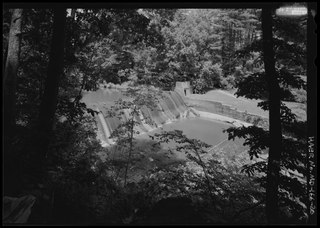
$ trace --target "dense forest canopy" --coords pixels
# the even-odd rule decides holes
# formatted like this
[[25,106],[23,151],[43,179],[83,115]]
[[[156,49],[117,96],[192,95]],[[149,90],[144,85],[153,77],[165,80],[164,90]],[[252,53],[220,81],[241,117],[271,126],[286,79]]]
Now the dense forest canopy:
[[[173,88],[175,81],[191,81],[196,93],[202,93],[215,88],[232,88],[247,71],[256,71],[263,66],[259,48],[259,41],[261,37],[261,23],[259,19],[260,10],[252,9],[156,9],[124,9],[92,9],[68,9],[67,20],[64,70],[59,107],[65,103],[63,89],[78,95],[78,89],[92,90],[97,89],[99,84],[103,82],[121,83],[131,81],[136,83],[157,85],[163,88]],[[19,73],[25,77],[18,77],[17,97],[19,106],[25,107],[17,109],[22,112],[18,117],[23,119],[35,117],[35,107],[30,110],[24,108],[38,105],[43,94],[46,68],[48,61],[49,49],[52,26],[52,11],[48,10],[25,9],[22,29],[21,52]],[[289,63],[294,74],[305,75],[306,62],[299,64],[292,61],[305,61],[306,45],[306,22],[278,18],[275,25],[280,28],[274,34],[279,43],[279,60],[277,64],[278,68]],[[4,54],[6,53],[10,18],[10,12],[6,10],[4,20]],[[237,58],[235,54],[239,51],[251,45],[253,50]],[[299,48],[299,53],[287,52],[293,41]],[[299,55],[297,60],[292,58],[284,59],[288,55]]]
[[[278,157],[279,169],[296,170],[306,178],[306,122],[298,120],[285,103],[289,101],[306,104],[306,73],[307,17],[284,18],[273,15],[263,17],[262,9],[177,9],[129,8],[91,9],[81,8],[55,9],[13,9],[3,8],[3,66],[5,70],[4,84],[5,124],[4,151],[5,165],[4,191],[7,196],[20,196],[31,194],[37,197],[36,208],[46,208],[34,211],[30,222],[41,223],[65,223],[130,224],[144,219],[159,196],[176,194],[177,189],[188,183],[180,180],[182,172],[195,187],[178,196],[197,199],[199,209],[207,216],[208,223],[223,224],[242,222],[255,223],[270,221],[270,217],[259,207],[264,204],[265,190],[270,184],[266,178],[270,174],[266,160],[243,166],[242,173],[224,167],[214,160],[203,161],[200,155],[205,153],[206,144],[196,140],[191,140],[178,131],[156,135],[158,142],[174,141],[181,146],[176,149],[186,154],[187,159],[204,172],[204,176],[198,176],[186,171],[187,164],[162,171],[152,170],[140,183],[129,183],[127,179],[136,146],[134,135],[134,116],[140,115],[143,106],[153,107],[162,98],[158,90],[165,91],[173,90],[177,82],[190,82],[195,94],[203,94],[215,89],[236,91],[237,96],[261,100],[258,106],[265,110],[274,111],[274,92],[269,85],[278,85],[279,136],[282,143]],[[117,140],[116,151],[128,151],[128,161],[117,163],[113,160],[102,158],[101,153],[107,156],[111,149],[103,148],[97,139],[95,117],[98,113],[83,103],[82,98],[84,92],[98,90],[101,85],[129,85],[129,95],[133,101],[120,100],[109,113],[115,117],[125,109],[131,110],[129,119],[113,135]],[[280,215],[285,216],[284,223],[303,223],[310,217],[305,180],[281,174],[278,181]],[[255,126],[228,129],[229,139],[244,138],[250,157],[258,157],[270,147],[270,129]],[[169,187],[155,196],[151,189],[162,182]],[[266,50],[266,34],[269,30],[272,53]],[[265,62],[271,55],[274,59],[273,72]],[[125,170],[124,180],[110,173],[120,173],[116,170]],[[148,150],[152,151],[159,147],[148,145]],[[273,27],[265,27],[268,20],[272,22]],[[242,178],[243,172],[249,174],[249,179]],[[215,194],[221,190],[225,191],[224,195]],[[180,186],[175,185],[178,179],[182,182]],[[271,81],[269,71],[274,75]],[[252,209],[252,215],[245,214]]]

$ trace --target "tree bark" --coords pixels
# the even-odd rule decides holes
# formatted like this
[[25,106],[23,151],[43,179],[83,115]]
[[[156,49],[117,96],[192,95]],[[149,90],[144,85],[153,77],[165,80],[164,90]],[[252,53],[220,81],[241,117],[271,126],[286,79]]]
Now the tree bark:
[[279,186],[280,164],[280,159],[282,144],[281,146],[282,137],[280,117],[280,90],[276,75],[275,64],[272,35],[272,9],[263,8],[262,11],[262,21],[263,43],[263,51],[265,71],[268,83],[269,91],[269,118],[270,142],[268,164],[267,174],[266,197],[266,210],[267,220],[269,224],[274,224],[279,223],[279,203],[278,190]]
[[53,32],[52,36],[51,49],[49,59],[49,63],[47,71],[47,77],[45,83],[45,88],[42,100],[40,105],[39,120],[39,124],[38,129],[40,130],[40,134],[43,139],[40,143],[40,159],[44,159],[47,151],[53,126],[55,113],[56,111],[58,95],[59,85],[60,79],[63,72],[64,52],[65,31],[66,21],[66,10],[62,8],[54,9],[54,13]]
[[6,61],[3,81],[4,85],[4,125],[5,135],[10,138],[11,132],[13,131],[15,124],[15,114],[16,92],[16,85],[17,75],[19,63],[20,47],[21,41],[21,25],[23,9],[14,9],[12,15],[9,36],[8,49]]

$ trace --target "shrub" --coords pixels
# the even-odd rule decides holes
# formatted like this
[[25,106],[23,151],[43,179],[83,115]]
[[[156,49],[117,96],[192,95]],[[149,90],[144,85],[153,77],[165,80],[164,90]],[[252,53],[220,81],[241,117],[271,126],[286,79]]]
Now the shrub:
[[300,89],[291,89],[291,93],[293,94],[295,98],[294,100],[297,102],[306,104],[307,100],[307,94],[306,90]]
[[[106,174],[106,163],[109,161],[101,161],[100,154],[105,152],[96,138],[94,118],[87,116],[80,123],[72,124],[67,121],[57,123],[54,136],[48,155],[48,179],[46,184],[52,189],[53,201],[53,213],[54,221],[58,223],[65,223],[70,224],[85,222],[94,222],[100,213],[101,203],[107,203],[116,190],[118,185]],[[100,199],[98,204],[95,200],[96,197]]]
[[204,62],[202,67],[200,70],[199,75],[192,83],[194,90],[195,93],[203,94],[210,90],[221,86],[221,81],[222,73],[221,64],[216,63],[213,66],[211,61],[207,61],[205,62]]
[[229,76],[225,78],[222,78],[221,83],[221,88],[228,90],[233,89],[235,85],[235,77],[233,76]]

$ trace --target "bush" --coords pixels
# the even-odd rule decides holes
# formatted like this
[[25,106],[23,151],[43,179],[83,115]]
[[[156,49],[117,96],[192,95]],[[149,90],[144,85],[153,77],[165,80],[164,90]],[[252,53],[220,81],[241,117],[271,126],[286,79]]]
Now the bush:
[[245,73],[242,67],[240,66],[239,66],[235,68],[235,71],[233,75],[235,78],[240,78],[244,76],[245,74]]
[[54,138],[49,150],[48,165],[48,181],[47,185],[52,189],[54,197],[53,212],[54,221],[57,223],[64,223],[71,224],[85,222],[94,222],[99,215],[101,204],[94,201],[98,197],[100,202],[108,202],[108,198],[112,195],[115,189],[117,189],[116,183],[106,175],[105,164],[108,161],[102,161],[99,154],[104,152],[99,142],[96,138],[94,119],[91,117],[85,117],[81,122],[74,125],[67,121],[63,122],[58,122],[56,128]]
[[205,62],[204,62],[199,74],[199,77],[194,80],[192,84],[194,89],[195,94],[196,93],[203,94],[210,90],[221,86],[221,81],[222,73],[221,64],[216,63],[213,66],[211,61],[207,61]]
[[221,88],[228,90],[232,89],[234,88],[236,83],[235,82],[236,80],[234,76],[229,76],[225,78],[222,78],[221,83]]
[[291,92],[295,98],[294,100],[297,102],[306,104],[307,102],[307,94],[306,90],[300,89],[291,89]]

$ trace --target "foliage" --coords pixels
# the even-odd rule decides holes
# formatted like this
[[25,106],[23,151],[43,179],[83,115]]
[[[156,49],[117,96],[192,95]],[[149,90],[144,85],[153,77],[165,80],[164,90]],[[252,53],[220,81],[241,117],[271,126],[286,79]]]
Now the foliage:
[[183,144],[181,146],[177,146],[176,150],[184,152],[189,160],[194,162],[200,166],[205,175],[206,181],[207,192],[208,190],[210,196],[212,196],[212,186],[207,169],[206,165],[205,164],[201,158],[201,155],[205,153],[206,152],[202,149],[207,147],[208,149],[209,145],[199,140],[193,139],[188,139],[184,134],[183,136],[182,131],[176,130],[175,131],[169,132],[165,132],[161,134],[155,134],[155,138],[159,140],[160,144],[162,142],[167,142],[170,140],[172,140],[179,144]]
[[216,10],[198,9],[200,10],[192,9],[178,9],[173,19],[170,23],[170,26],[164,27],[161,31],[165,39],[166,50],[165,61],[168,65],[168,73],[172,75],[176,81],[191,81],[191,84],[195,86],[195,91],[201,93],[205,92],[209,89],[219,85],[219,83],[221,72],[220,66],[217,64],[221,57],[218,52],[220,43],[219,39],[220,35],[217,32],[217,24],[218,18],[215,17]]
[[[186,197],[192,199],[196,208],[201,212],[204,221],[211,223],[228,224],[243,221],[238,216],[244,212],[257,208],[259,215],[263,217],[263,213],[259,207],[263,202],[263,194],[257,187],[257,182],[253,179],[248,179],[236,171],[237,167],[233,164],[228,166],[224,165],[220,162],[219,151],[209,155],[207,148],[210,146],[200,140],[187,138],[181,131],[175,130],[176,131],[163,132],[150,137],[157,142],[155,144],[167,143],[173,140],[176,144],[174,151],[186,154],[187,162],[184,164],[165,169],[155,169],[143,181],[145,188],[155,196],[157,200],[170,197]],[[251,218],[245,222],[251,222],[256,223]],[[256,199],[262,200],[256,205]]]
[[268,136],[268,131],[256,126],[251,126],[247,127],[241,126],[243,127],[231,127],[224,131],[228,132],[228,140],[234,140],[236,136],[237,137],[240,137],[245,138],[245,142],[242,144],[251,146],[248,152],[251,160],[253,157],[254,156],[258,158],[260,153],[265,149],[268,148],[269,143]]
[[[238,89],[236,93],[237,96],[243,96],[250,99],[268,99],[267,79],[263,71],[253,73],[242,77],[237,83],[236,86]],[[281,86],[280,89],[280,99],[286,101],[294,101],[294,96],[291,92],[292,88],[302,89],[306,89],[306,85],[304,81],[298,76],[293,75],[283,68],[277,70],[277,74],[278,80]]]
[[[286,108],[287,112],[282,112],[282,122],[285,127],[283,133],[281,155],[281,162],[280,166],[283,173],[280,177],[280,190],[290,195],[280,194],[280,205],[286,205],[286,210],[288,210],[296,216],[289,215],[288,221],[301,222],[305,217],[305,210],[306,200],[305,195],[306,183],[304,177],[307,174],[305,165],[306,155],[306,149],[307,145],[306,136],[300,128],[291,128],[297,124],[294,117],[290,115],[290,109]],[[251,127],[231,128],[227,129],[229,136],[229,140],[238,137],[246,138],[244,144],[251,146],[248,152],[251,158],[254,156],[259,157],[265,153],[265,150],[269,147],[269,143],[268,138],[269,138],[268,131],[258,127],[253,126]],[[265,186],[265,177],[267,170],[267,163],[264,159],[253,164],[243,166],[243,172],[247,173],[249,176],[258,175],[261,186]]]
[[227,77],[234,74],[238,61],[235,57],[235,53],[240,49],[247,45],[253,43],[259,34],[260,27],[260,23],[258,19],[259,14],[259,10],[249,9],[239,9],[237,10],[229,9],[227,10],[221,10],[219,17],[220,17],[223,25],[222,32],[223,33],[222,40],[221,54],[222,56],[222,64],[223,76]]
[[[85,223],[96,224],[121,224],[123,219],[131,212],[128,205],[137,207],[137,203],[130,203],[135,200],[139,200],[139,196],[132,198],[135,193],[128,191],[118,184],[110,174],[113,169],[112,161],[107,157],[108,150],[102,148],[96,137],[95,130],[93,127],[95,124],[93,117],[88,116],[82,120],[82,124],[76,126],[72,125],[67,121],[59,122],[56,129],[56,134],[50,148],[50,155],[48,159],[48,180],[46,184],[54,195],[53,216],[55,223],[60,224],[81,224]],[[145,202],[140,200],[139,202],[143,204]]]
[[193,86],[196,93],[204,93],[211,89],[227,85],[221,85],[221,81],[223,77],[230,78],[233,74],[238,61],[234,56],[235,51],[245,44],[248,45],[256,39],[254,34],[255,30],[259,25],[256,10],[237,10],[203,9],[178,9],[167,27],[165,25],[161,31],[165,41],[166,54],[163,58],[167,64],[168,72],[165,76],[171,75],[170,78],[181,81],[190,81]]
[[[134,136],[141,133],[134,128],[140,124],[135,118],[140,117],[142,108],[146,107],[152,110],[157,108],[157,104],[159,101],[159,96],[161,96],[161,91],[158,90],[149,86],[141,86],[133,87],[129,86],[124,93],[124,95],[127,99],[120,98],[119,100],[115,101],[115,105],[111,106],[106,117],[115,117],[119,119],[120,123],[114,131],[112,132],[110,137],[116,139],[115,143],[119,146],[121,150],[127,151],[128,156],[126,161],[124,179],[124,187],[127,183],[127,174],[129,166],[131,162],[135,141]],[[141,120],[147,124],[153,125],[152,119],[146,117]]]
[[[290,202],[289,205],[284,203],[287,207],[287,209],[294,213],[302,220],[305,218],[305,211],[300,208],[305,208],[306,202],[305,194],[306,184],[304,177],[306,174],[305,160],[306,152],[306,140],[302,138],[299,140],[288,137],[283,137],[282,142],[283,146],[281,156],[281,162],[280,166],[283,174],[280,177],[280,191],[284,191],[293,197],[287,198],[285,194],[280,195],[280,205],[284,202]],[[268,132],[258,127],[252,126],[254,127],[230,128],[226,130],[229,134],[229,139],[233,139],[236,137],[240,137],[245,138],[244,146],[249,144],[250,148],[248,152],[252,160],[254,154],[257,158],[264,154],[269,145],[268,137]],[[248,174],[249,176],[258,175],[261,186],[265,186],[267,167],[267,163],[264,159],[249,165],[244,165],[242,171]],[[287,219],[293,219],[293,217]]]
[[[236,10],[206,9],[68,9],[64,63],[65,67],[59,89],[58,104],[52,141],[47,156],[47,181],[43,190],[53,210],[54,219],[58,223],[77,223],[129,224],[141,216],[142,211],[147,212],[156,201],[172,196],[186,196],[193,199],[211,223],[230,223],[263,220],[263,204],[259,201],[264,197],[255,180],[264,185],[265,160],[243,167],[243,171],[252,175],[256,172],[261,173],[256,177],[244,178],[243,173],[237,173],[234,168],[225,168],[215,159],[204,159],[207,145],[197,140],[189,139],[179,131],[157,135],[161,143],[171,139],[179,144],[175,151],[186,153],[188,161],[185,165],[174,166],[169,169],[156,169],[142,181],[138,183],[127,181],[127,173],[133,160],[132,153],[134,147],[137,121],[140,109],[145,106],[153,109],[161,95],[153,86],[171,90],[177,81],[190,80],[196,93],[203,93],[216,87],[229,88],[233,86],[238,87],[237,95],[255,99],[268,98],[268,93],[262,67],[259,10],[240,9]],[[20,63],[17,85],[17,119],[16,133],[12,138],[12,145],[5,149],[5,183],[14,182],[14,191],[9,188],[4,192],[18,195],[38,191],[38,183],[34,180],[37,173],[31,168],[37,165],[34,152],[37,141],[35,125],[37,121],[47,73],[53,21],[52,9],[24,9]],[[305,25],[304,18],[298,21],[275,18],[275,38],[278,79],[281,84],[283,100],[295,100],[292,88],[303,97],[306,85],[301,76],[305,74]],[[117,101],[108,114],[123,120],[123,112],[129,116],[112,134],[119,146],[128,156],[122,164],[115,164],[108,156],[108,150],[102,148],[96,138],[93,118],[95,111],[86,107],[81,101],[83,90],[95,90],[104,82],[122,83],[127,82],[141,86],[128,88],[125,99]],[[305,123],[296,121],[290,109],[282,105],[282,125],[284,134],[281,166],[284,170],[306,174],[304,165],[306,141]],[[301,218],[305,210],[304,184],[300,177],[281,175],[281,203],[288,207],[292,217]],[[250,157],[260,157],[268,145],[268,132],[255,126],[250,128],[228,129],[229,138],[246,137],[245,144],[250,146]],[[11,10],[3,9],[3,57],[6,58]],[[109,173],[115,173],[120,166],[125,168],[125,186]],[[268,104],[265,100],[258,105],[268,110]],[[254,216],[244,213],[248,209],[255,212]],[[152,120],[144,118],[147,123],[152,124]]]
[[[306,218],[306,211],[307,199],[305,198],[306,190],[305,176],[306,176],[305,158],[307,145],[306,139],[306,135],[303,129],[303,125],[296,120],[296,116],[292,112],[282,101],[280,108],[282,130],[282,139],[281,158],[280,166],[281,168],[279,198],[281,207],[287,222],[300,223]],[[304,74],[305,64],[305,26],[298,26],[301,30],[295,34],[291,33],[289,28],[295,24],[297,26],[306,19],[296,20],[289,20],[276,17],[274,31],[275,36],[273,41],[275,46],[276,74],[272,77],[277,77],[280,87],[280,99],[283,101],[294,101],[295,98],[291,91],[294,88],[306,90],[306,86],[305,81],[299,76]],[[243,96],[250,99],[263,99],[257,105],[265,110],[269,109],[268,93],[269,89],[267,85],[268,79],[261,68],[257,72],[247,71],[237,82],[236,86],[238,89],[236,93],[237,96]],[[250,157],[256,156],[257,158],[264,154],[269,146],[269,131],[255,126],[250,127],[230,128],[227,131],[229,135],[229,140],[238,137],[245,139],[244,145],[250,145],[249,153]],[[262,187],[266,187],[267,162],[263,158],[255,163],[243,166],[243,171],[251,176],[256,175]],[[254,53],[260,54],[256,59],[261,61],[262,53],[262,39],[258,39],[242,49],[236,52],[237,58],[248,58]]]
[[[304,25],[301,25],[305,22],[305,18],[294,20],[288,20],[284,18],[275,18],[274,35],[273,40],[275,52],[276,66],[277,75],[276,76],[280,85],[281,93],[280,100],[290,101],[294,101],[295,97],[291,92],[294,88],[306,90],[306,83],[300,76],[305,74],[306,64],[306,48],[305,44],[306,36],[306,29]],[[239,96],[244,96],[250,99],[268,99],[267,79],[262,68],[257,72],[249,72],[238,81],[237,86],[238,90],[236,94]],[[261,62],[263,57],[262,52],[262,38],[261,38],[244,47],[235,53],[236,58],[240,59],[249,57],[255,55],[256,61]],[[293,26],[294,25],[300,28],[299,33],[298,31],[294,36],[288,28]],[[259,91],[255,90],[259,87]]]

